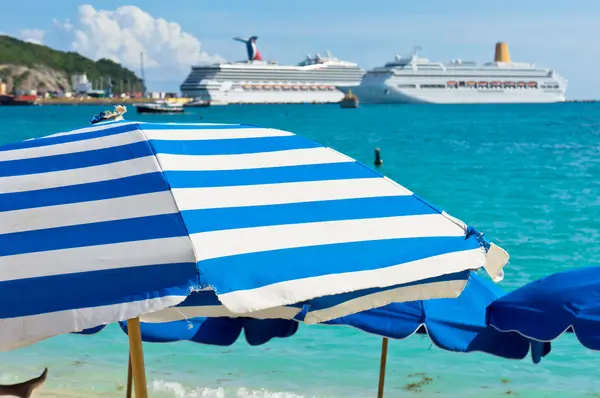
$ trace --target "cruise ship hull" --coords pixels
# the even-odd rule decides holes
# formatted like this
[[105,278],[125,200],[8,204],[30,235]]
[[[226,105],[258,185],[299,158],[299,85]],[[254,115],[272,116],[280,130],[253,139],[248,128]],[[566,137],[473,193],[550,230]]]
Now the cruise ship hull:
[[341,91],[346,92],[351,88],[353,93],[357,95],[362,103],[373,104],[391,104],[395,103],[412,104],[420,103],[441,104],[485,104],[530,103],[553,103],[565,101],[565,94],[560,90],[538,90],[498,89],[493,90],[487,89],[440,89],[428,93],[428,90],[416,88],[412,89],[400,89],[387,84],[376,86],[362,85],[355,87],[338,87]]

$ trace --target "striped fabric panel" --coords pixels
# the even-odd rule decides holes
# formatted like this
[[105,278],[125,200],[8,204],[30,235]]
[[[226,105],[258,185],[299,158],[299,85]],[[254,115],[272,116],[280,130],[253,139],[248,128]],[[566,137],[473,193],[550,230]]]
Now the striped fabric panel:
[[445,293],[449,296],[458,294],[462,291],[471,271],[462,271],[442,277],[429,278],[424,280],[381,288],[375,288],[315,298],[304,303],[299,303],[241,315],[227,310],[220,302],[214,291],[206,290],[191,293],[184,301],[177,306],[141,316],[141,321],[149,323],[172,323],[179,326],[178,321],[190,320],[196,317],[228,317],[233,318],[241,316],[259,319],[291,319],[309,324],[319,323],[346,315],[358,313],[368,309],[364,306],[366,299],[375,300],[383,299],[387,301],[386,297],[393,296],[395,301],[404,302],[420,300],[423,296],[423,288],[434,289]]
[[57,334],[79,330],[124,319],[177,304],[198,286],[197,262],[186,228],[155,155],[145,136],[135,123],[111,123],[0,147],[0,303],[0,349],[11,349]]
[[[217,292],[220,305],[212,305],[212,314],[253,314],[257,317],[288,317],[299,308],[294,305],[319,297],[375,288],[384,289],[374,300],[374,293],[352,299],[354,308],[371,308],[411,294],[399,294],[392,286],[449,275],[483,266],[486,257],[475,236],[465,239],[465,226],[417,197],[412,192],[342,154],[288,132],[245,125],[203,124],[158,124],[121,122],[104,124],[0,147],[0,294],[12,305],[0,307],[0,348],[9,348],[56,334],[93,327],[177,304],[191,291],[206,286]],[[433,284],[423,284],[420,298],[458,295],[456,279],[450,276]],[[39,326],[52,313],[61,315],[62,327]],[[39,328],[39,332],[12,330],[20,319]],[[335,310],[314,317],[315,321],[335,315]]]
[[[279,130],[244,127],[238,130],[211,131],[190,125],[188,132],[180,126],[176,130],[157,124],[141,126],[148,138],[172,191],[194,246],[203,285],[215,290],[227,313],[244,314],[306,301],[318,297],[377,287],[386,289],[389,299],[403,296],[387,287],[478,268],[485,264],[485,254],[476,238],[465,239],[466,227],[414,195],[410,191],[344,155],[306,139]],[[439,280],[429,289],[420,289],[424,298],[456,296],[464,285],[449,277],[447,287]],[[369,297],[356,307],[368,307],[375,304]]]

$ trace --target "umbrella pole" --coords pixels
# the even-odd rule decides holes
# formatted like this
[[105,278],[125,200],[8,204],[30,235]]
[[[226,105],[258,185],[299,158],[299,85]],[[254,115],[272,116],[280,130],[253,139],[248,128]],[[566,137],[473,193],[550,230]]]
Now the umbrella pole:
[[131,359],[131,355],[129,352],[128,359],[128,366],[127,383],[126,398],[132,398],[132,372]]
[[384,387],[386,367],[387,356],[388,338],[384,337],[382,340],[381,356],[380,365],[379,382],[377,398],[383,398],[384,394]]
[[139,317],[127,320],[128,328],[128,332],[130,348],[130,357],[134,388],[136,398],[148,398],[143,353],[141,337],[140,321]]

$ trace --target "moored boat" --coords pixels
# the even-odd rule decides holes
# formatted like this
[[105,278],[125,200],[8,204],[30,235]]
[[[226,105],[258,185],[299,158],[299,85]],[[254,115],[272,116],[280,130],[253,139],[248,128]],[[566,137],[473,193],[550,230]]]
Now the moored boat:
[[357,108],[359,104],[359,98],[350,90],[348,90],[344,97],[340,102],[340,107],[343,108]]
[[31,105],[37,105],[39,104],[36,96],[32,95],[24,96],[0,95],[0,105],[14,106]]
[[184,113],[184,109],[183,104],[179,103],[162,101],[150,103],[143,103],[135,104],[138,114],[165,114]]

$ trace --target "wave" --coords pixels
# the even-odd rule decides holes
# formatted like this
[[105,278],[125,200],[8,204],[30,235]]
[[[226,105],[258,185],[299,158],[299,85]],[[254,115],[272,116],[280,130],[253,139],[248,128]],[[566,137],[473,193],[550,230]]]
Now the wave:
[[255,390],[244,388],[205,388],[201,387],[191,388],[186,387],[176,382],[160,380],[155,380],[150,385],[150,389],[155,393],[160,393],[164,396],[178,398],[308,398],[303,395],[299,395],[289,392],[274,392],[263,389]]

